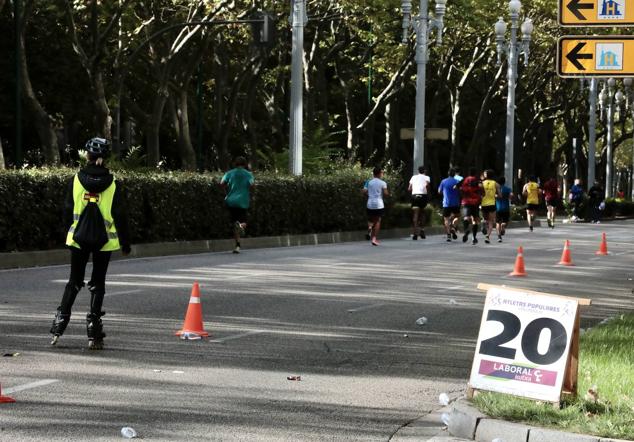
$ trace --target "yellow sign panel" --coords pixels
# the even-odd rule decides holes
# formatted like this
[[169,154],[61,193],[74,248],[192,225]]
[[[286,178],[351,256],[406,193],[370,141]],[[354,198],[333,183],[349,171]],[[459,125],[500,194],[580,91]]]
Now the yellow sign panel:
[[557,74],[562,77],[625,77],[634,76],[634,36],[566,36],[560,38],[558,42],[557,67]]
[[634,24],[634,0],[559,0],[559,24],[563,26],[580,26],[584,27],[589,26],[628,26]]

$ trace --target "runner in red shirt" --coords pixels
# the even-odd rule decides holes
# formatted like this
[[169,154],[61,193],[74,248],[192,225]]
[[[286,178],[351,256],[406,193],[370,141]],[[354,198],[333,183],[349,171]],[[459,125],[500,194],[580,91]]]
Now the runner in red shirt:
[[477,175],[477,170],[470,167],[468,176],[462,181],[460,187],[462,198],[461,200],[464,232],[462,239],[464,243],[468,240],[469,232],[469,227],[470,223],[473,237],[472,244],[477,244],[477,239],[478,225],[480,220],[479,209],[483,193],[483,187]]
[[554,229],[556,209],[560,202],[560,188],[558,183],[555,177],[551,177],[543,186],[544,200],[545,198],[547,209],[547,218],[548,226],[552,229]]

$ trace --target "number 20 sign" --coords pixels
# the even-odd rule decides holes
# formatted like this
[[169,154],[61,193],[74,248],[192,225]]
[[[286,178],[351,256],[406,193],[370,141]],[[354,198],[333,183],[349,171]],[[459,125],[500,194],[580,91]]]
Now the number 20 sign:
[[574,299],[530,293],[499,287],[495,287],[488,290],[470,378],[470,386],[475,389],[493,391],[557,403],[560,399],[577,314],[578,304]]

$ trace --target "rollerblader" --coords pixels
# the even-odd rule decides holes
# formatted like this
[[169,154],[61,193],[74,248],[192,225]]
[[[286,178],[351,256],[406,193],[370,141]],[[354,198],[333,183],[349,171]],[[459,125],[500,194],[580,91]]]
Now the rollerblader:
[[94,138],[85,143],[89,163],[74,176],[69,185],[64,206],[64,216],[69,227],[66,242],[71,254],[71,268],[69,280],[65,288],[60,305],[57,310],[50,332],[54,336],[50,344],[55,345],[63,334],[70,320],[72,307],[78,293],[84,285],[85,268],[92,253],[93,267],[91,278],[87,285],[91,294],[90,311],[85,318],[90,349],[102,349],[104,334],[101,318],[105,313],[101,310],[105,293],[105,279],[112,252],[121,249],[124,255],[128,255],[130,251],[127,214],[123,202],[121,190],[116,181],[103,163],[109,152],[109,143],[104,138]]

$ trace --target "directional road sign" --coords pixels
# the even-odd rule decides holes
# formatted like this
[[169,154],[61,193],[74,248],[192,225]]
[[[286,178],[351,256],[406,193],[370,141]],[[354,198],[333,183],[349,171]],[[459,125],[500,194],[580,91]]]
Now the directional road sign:
[[558,40],[557,74],[562,77],[627,77],[634,76],[634,36],[564,36]]
[[634,0],[559,0],[559,24],[563,26],[574,26],[578,27],[597,26],[629,26],[634,24]]

